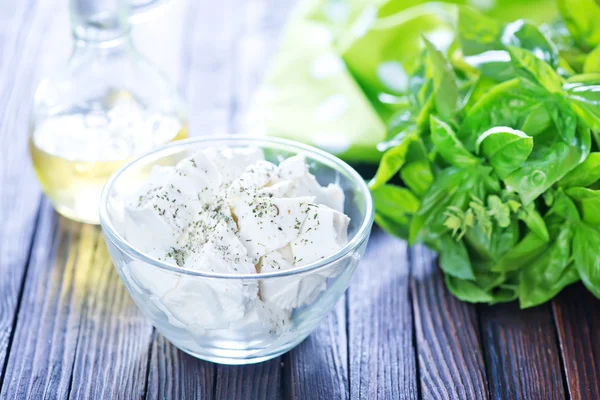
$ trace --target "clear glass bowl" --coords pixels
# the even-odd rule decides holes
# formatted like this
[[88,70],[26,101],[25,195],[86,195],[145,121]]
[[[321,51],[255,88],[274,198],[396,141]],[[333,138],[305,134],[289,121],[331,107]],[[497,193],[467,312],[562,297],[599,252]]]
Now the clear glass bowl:
[[[248,364],[270,359],[290,350],[306,338],[333,307],[348,287],[351,277],[364,253],[373,221],[373,208],[371,196],[367,185],[357,172],[341,160],[321,150],[294,142],[280,139],[228,136],[189,139],[173,143],[152,152],[124,166],[111,177],[104,188],[100,205],[100,219],[108,248],[119,274],[137,305],[152,321],[157,330],[180,349],[200,359],[226,364]],[[205,272],[176,266],[159,261],[137,250],[124,238],[122,223],[124,200],[136,190],[154,165],[173,165],[204,147],[230,148],[261,147],[268,161],[276,162],[304,151],[311,171],[322,185],[338,183],[345,193],[344,211],[351,219],[348,231],[349,242],[334,254],[318,262],[281,272],[239,275]],[[279,290],[286,303],[292,303],[295,307],[260,300],[255,294],[269,289]],[[227,306],[240,300],[248,293],[254,293],[255,299],[246,308],[243,314],[230,312],[233,308]],[[222,310],[217,319],[210,311],[216,309]]]

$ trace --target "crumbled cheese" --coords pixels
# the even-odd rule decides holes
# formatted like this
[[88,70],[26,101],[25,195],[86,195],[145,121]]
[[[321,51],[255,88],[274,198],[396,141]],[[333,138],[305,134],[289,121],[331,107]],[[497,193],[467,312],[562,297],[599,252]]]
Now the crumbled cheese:
[[[285,310],[290,310],[306,304],[311,304],[326,287],[325,278],[318,274],[308,274],[301,277],[288,277],[262,280],[260,284],[260,289],[261,297],[265,302],[275,304]],[[293,259],[293,255],[291,247],[289,245],[279,250],[266,254],[261,260],[261,273],[273,272],[290,270],[294,268]]]
[[[276,165],[265,160],[261,149],[211,149],[202,150],[172,167],[154,168],[136,195],[131,197],[125,207],[123,226],[126,239],[141,250],[164,262],[198,271],[233,274],[256,274],[289,270],[324,258],[334,253],[347,243],[348,217],[343,214],[344,193],[337,183],[322,187],[311,173],[303,155],[294,156]],[[272,334],[283,331],[289,327],[291,314],[294,309],[314,302],[326,287],[326,273],[312,273],[294,276],[245,281],[204,278],[170,272],[137,262],[131,262],[127,272],[141,289],[148,292],[158,308],[173,321],[199,334],[232,328]]]

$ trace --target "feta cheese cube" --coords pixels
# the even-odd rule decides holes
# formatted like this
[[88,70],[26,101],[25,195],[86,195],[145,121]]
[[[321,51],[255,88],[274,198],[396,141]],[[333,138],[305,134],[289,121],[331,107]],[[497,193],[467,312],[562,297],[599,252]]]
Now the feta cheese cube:
[[181,160],[176,166],[175,171],[182,176],[187,177],[194,182],[196,190],[200,200],[205,203],[209,201],[218,191],[222,183],[222,176],[216,165],[205,155],[203,150],[197,152],[191,157]]
[[250,256],[256,261],[262,256],[272,251],[285,246],[297,237],[307,214],[309,204],[313,202],[314,197],[282,198],[274,198],[251,196],[243,196],[236,199],[232,205],[232,212],[237,220],[239,231],[239,237],[248,250]]
[[347,230],[350,219],[345,215],[324,205],[313,206],[309,207],[308,213],[300,232],[297,238],[291,242],[291,246],[294,259],[294,265],[298,266],[305,265],[324,258],[333,254],[348,242],[347,234]]
[[202,150],[205,155],[213,162],[221,173],[223,185],[227,185],[242,174],[246,168],[260,160],[264,160],[264,154],[261,148],[238,148],[234,149],[224,148],[220,149],[212,148],[207,148]]
[[281,162],[279,166],[279,180],[292,180],[294,187],[293,192],[293,196],[314,196],[316,204],[322,204],[343,213],[344,198],[344,194],[341,188],[336,184],[330,184],[326,187],[321,186],[314,175],[309,172],[309,167],[306,163],[306,158],[304,154],[300,153]]
[[151,173],[156,179],[143,187],[124,208],[124,234],[126,239],[137,248],[154,256],[158,256],[170,247],[175,245],[181,236],[188,221],[196,214],[199,205],[195,195],[194,185],[189,178],[181,176],[172,170],[154,169]]
[[[267,278],[260,281],[260,296],[263,301],[268,304],[272,304],[284,310],[290,310],[314,302],[320,293],[326,289],[325,278],[318,274],[306,274],[299,276],[294,276],[278,278]],[[290,246],[286,246],[286,248],[266,254],[261,260],[261,267],[260,272],[265,273],[289,270],[295,267],[289,258],[293,256]]]
[[226,197],[233,200],[234,199],[245,194],[252,193],[259,189],[272,184],[276,182],[278,169],[275,165],[267,161],[261,160],[248,167],[241,176],[232,181],[226,192]]

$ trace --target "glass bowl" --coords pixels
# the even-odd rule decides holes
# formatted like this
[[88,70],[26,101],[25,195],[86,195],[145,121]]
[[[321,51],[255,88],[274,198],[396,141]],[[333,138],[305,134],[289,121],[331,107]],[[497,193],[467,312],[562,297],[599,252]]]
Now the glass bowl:
[[[343,161],[321,150],[295,142],[281,139],[228,136],[187,139],[170,144],[145,155],[125,165],[108,180],[102,194],[100,205],[100,220],[110,254],[121,278],[138,306],[151,320],[156,329],[178,348],[198,358],[224,364],[244,364],[260,362],[281,355],[296,346],[314,330],[322,319],[335,305],[349,285],[351,277],[364,253],[373,221],[372,199],[367,185],[358,173]],[[152,168],[157,165],[173,165],[204,147],[219,148],[259,147],[263,149],[267,160],[276,163],[285,158],[304,152],[311,171],[322,186],[337,182],[345,193],[344,211],[351,219],[348,230],[348,243],[335,253],[317,262],[289,270],[255,274],[232,274],[199,271],[162,262],[136,249],[125,237],[123,226],[124,202],[141,184]],[[276,295],[270,297],[280,301],[262,300],[269,291]],[[244,300],[244,311],[240,313],[240,307],[231,307]],[[219,310],[219,315],[213,315],[215,310]]]

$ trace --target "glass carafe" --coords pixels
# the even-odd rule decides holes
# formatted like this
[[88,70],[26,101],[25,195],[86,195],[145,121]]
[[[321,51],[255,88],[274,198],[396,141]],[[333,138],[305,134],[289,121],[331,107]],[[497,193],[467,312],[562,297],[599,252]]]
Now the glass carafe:
[[[70,0],[70,6],[74,48],[65,68],[42,80],[35,93],[31,124],[30,150],[33,164],[44,191],[58,212],[69,218],[86,223],[98,223],[98,205],[101,191],[106,180],[118,167],[131,158],[168,142],[186,137],[186,120],[183,110],[183,103],[175,88],[157,68],[135,50],[130,39],[130,0]],[[138,1],[140,10],[152,7],[157,1]]]

